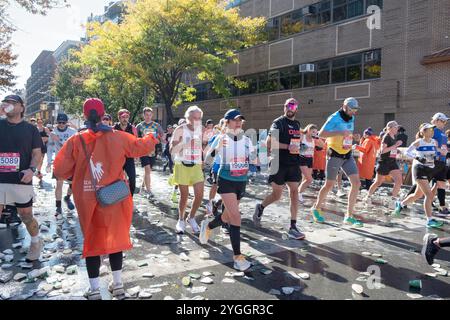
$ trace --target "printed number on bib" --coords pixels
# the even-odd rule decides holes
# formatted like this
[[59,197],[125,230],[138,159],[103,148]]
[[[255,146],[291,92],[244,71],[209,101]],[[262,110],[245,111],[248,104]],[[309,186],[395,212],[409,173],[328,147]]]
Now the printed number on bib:
[[300,152],[300,139],[296,139],[292,138],[290,144],[291,148],[294,147],[296,147],[296,150],[293,150],[289,152],[292,154],[299,154]]
[[0,153],[0,173],[5,173],[18,172],[20,167],[20,154],[18,153]]
[[194,162],[200,161],[202,152],[201,149],[197,148],[185,148],[183,152],[183,157],[185,161],[191,162],[195,161]]
[[230,172],[231,176],[237,177],[246,175],[248,173],[249,169],[249,165],[248,160],[247,162],[245,158],[240,159],[239,158],[232,160],[230,164]]
[[352,136],[346,136],[348,137],[344,137],[343,142],[343,149],[351,149],[351,148],[353,144],[353,140]]

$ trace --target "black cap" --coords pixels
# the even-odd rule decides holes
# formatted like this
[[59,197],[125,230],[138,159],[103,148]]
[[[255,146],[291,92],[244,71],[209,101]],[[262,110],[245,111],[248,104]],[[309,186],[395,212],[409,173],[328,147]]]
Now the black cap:
[[214,123],[212,119],[208,119],[206,122],[206,124],[213,124]]
[[24,103],[22,99],[19,95],[9,95],[5,97],[2,101],[3,102],[13,101],[14,102],[21,103],[23,105]]
[[69,120],[67,115],[63,113],[59,113],[61,114],[58,114],[57,118],[57,122],[68,122],[68,120]]

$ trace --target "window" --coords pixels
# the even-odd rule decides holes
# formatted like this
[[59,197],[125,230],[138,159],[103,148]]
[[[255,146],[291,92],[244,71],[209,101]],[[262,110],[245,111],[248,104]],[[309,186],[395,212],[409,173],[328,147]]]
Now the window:
[[274,18],[273,18],[268,21],[266,29],[268,34],[268,40],[271,41],[275,40],[279,38],[280,38],[280,18],[278,17]]
[[368,79],[379,78],[381,77],[381,51],[379,50],[374,50],[376,51],[367,52],[363,54],[364,64],[364,79]]
[[318,4],[318,25],[322,25],[326,24],[331,21],[331,5],[330,1],[323,1]]
[[384,116],[384,120],[385,126],[386,126],[388,122],[396,120],[395,119],[395,113],[385,113]]
[[347,17],[347,0],[334,0],[333,3],[333,21],[336,22],[343,20],[345,20]]
[[309,87],[316,86],[317,81],[316,83],[317,73],[315,72],[306,72],[308,73],[303,73],[304,81],[304,87]]
[[280,90],[288,90],[292,88],[291,79],[291,68],[288,68],[280,70]]
[[259,76],[259,92],[263,93],[265,92],[278,91],[279,75],[279,71],[274,71],[276,72],[264,73]]
[[357,16],[363,15],[364,13],[364,0],[352,0],[354,1],[349,0],[348,2],[347,11],[347,18],[351,18]]
[[368,7],[372,5],[376,5],[377,6],[381,9],[383,6],[383,0],[366,0],[366,11]]
[[330,83],[330,61],[325,61],[327,62],[321,62],[317,64],[317,85],[325,85]]
[[251,77],[243,78],[242,80],[247,82],[248,86],[249,87],[240,89],[240,95],[253,94],[258,93],[257,78],[256,76],[249,76]]
[[339,58],[341,59],[336,59],[332,61],[332,83],[336,83],[345,82],[345,58]]
[[349,81],[347,82],[361,80],[362,78],[362,66],[361,62],[362,56],[361,54],[356,54],[354,55],[348,56],[346,59],[346,76],[347,74],[346,81]]

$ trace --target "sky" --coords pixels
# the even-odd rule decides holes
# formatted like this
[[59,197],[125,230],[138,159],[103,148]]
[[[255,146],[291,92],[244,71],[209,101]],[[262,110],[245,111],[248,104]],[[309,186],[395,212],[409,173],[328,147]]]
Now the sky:
[[20,7],[13,0],[8,12],[11,20],[15,25],[17,30],[12,37],[14,54],[18,54],[17,65],[14,71],[18,78],[16,88],[20,89],[24,88],[27,80],[31,73],[31,65],[38,56],[42,50],[46,50],[55,51],[64,40],[79,40],[85,33],[83,27],[91,13],[98,15],[103,13],[104,7],[112,0],[69,0],[70,8],[59,8],[53,9],[45,16],[33,15]]

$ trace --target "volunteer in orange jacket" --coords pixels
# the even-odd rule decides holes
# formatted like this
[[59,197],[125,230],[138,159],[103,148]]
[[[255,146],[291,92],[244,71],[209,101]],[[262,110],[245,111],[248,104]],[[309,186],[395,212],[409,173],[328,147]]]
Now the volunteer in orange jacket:
[[318,178],[319,176],[323,177],[321,179],[322,181],[325,175],[324,173],[326,166],[326,161],[327,147],[326,140],[324,139],[320,139],[323,143],[323,147],[317,146],[315,147],[313,159],[313,171],[316,171],[315,178]]
[[360,176],[361,179],[365,180],[365,189],[369,190],[370,187],[373,181],[374,172],[376,161],[376,155],[380,147],[380,139],[374,133],[371,127],[365,130],[361,142],[360,146],[356,146],[356,149],[361,152],[357,163]]
[[[126,180],[122,169],[127,158],[137,158],[153,152],[157,141],[152,134],[141,139],[124,132],[114,130],[110,127],[102,124],[101,120],[105,113],[104,105],[100,99],[88,99],[84,104],[83,110],[86,121],[87,130],[73,136],[66,142],[54,161],[54,175],[63,180],[73,177],[73,194],[84,238],[83,256],[86,260],[86,264],[90,283],[90,289],[86,295],[89,300],[100,300],[99,283],[100,256],[108,254],[113,275],[113,283],[109,286],[114,297],[124,297],[124,291],[121,276],[123,252],[132,248],[129,233],[132,219],[133,205],[131,193],[127,199],[113,205],[102,207],[97,200],[91,181],[95,179],[97,188],[107,186],[119,180]],[[85,142],[90,159],[89,165],[82,145],[81,136]]]

